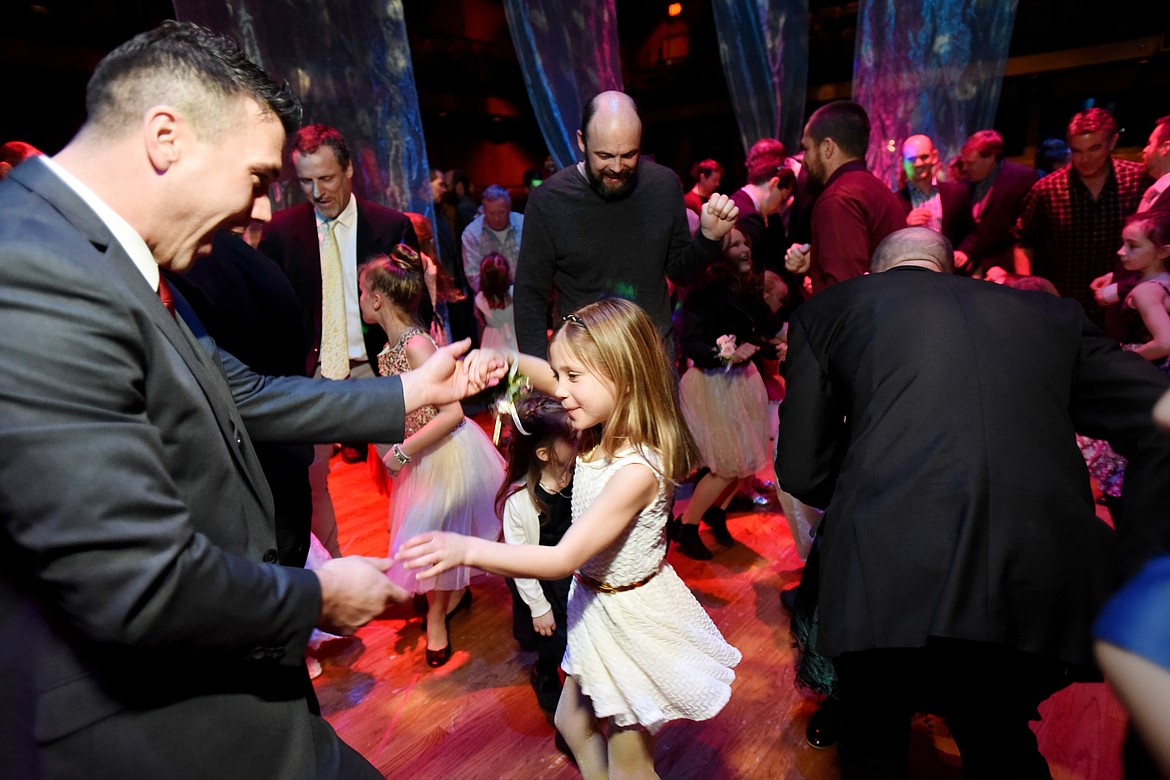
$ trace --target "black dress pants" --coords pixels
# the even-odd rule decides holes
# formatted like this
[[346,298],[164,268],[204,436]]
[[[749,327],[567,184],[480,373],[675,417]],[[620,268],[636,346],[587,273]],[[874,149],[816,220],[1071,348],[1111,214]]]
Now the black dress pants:
[[1027,779],[1052,777],[1046,761],[1041,754],[1028,721],[1038,719],[1038,703],[1071,682],[1066,666],[1054,660],[990,644],[958,640],[933,640],[924,648],[877,649],[843,654],[834,660],[839,678],[840,716],[839,758],[843,780],[905,777],[911,718],[917,712],[927,712],[944,717],[960,751],[963,778]]

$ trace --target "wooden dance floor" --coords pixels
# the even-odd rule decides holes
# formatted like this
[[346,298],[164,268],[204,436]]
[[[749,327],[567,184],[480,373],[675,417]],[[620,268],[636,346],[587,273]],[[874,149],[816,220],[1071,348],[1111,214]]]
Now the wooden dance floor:
[[[476,780],[578,778],[574,765],[554,748],[552,720],[539,709],[527,677],[536,653],[521,651],[511,636],[511,601],[502,578],[484,574],[473,581],[474,604],[451,620],[452,661],[434,671],[424,661],[425,638],[411,606],[358,632],[356,639],[329,643],[320,649],[323,674],[314,681],[323,712],[342,737],[390,778]],[[739,542],[732,548],[711,547],[717,553],[711,562],[693,561],[672,550],[668,558],[730,642],[743,652],[729,705],[715,718],[703,723],[673,722],[657,736],[656,769],[661,778],[705,780],[728,778],[838,778],[836,749],[816,750],[806,744],[803,730],[817,703],[795,687],[787,614],[779,604],[778,591],[796,583],[801,565],[783,517],[774,501],[768,509],[729,514],[729,528]],[[1103,684],[1082,684],[1061,693],[1044,703],[1038,740],[1056,779],[1121,779],[1119,751],[1125,715]],[[372,485],[366,463],[349,465],[334,457],[330,478],[344,554],[383,556],[388,548],[387,502]],[[942,719],[919,715],[912,730],[911,775],[918,778],[959,778],[957,751]]]

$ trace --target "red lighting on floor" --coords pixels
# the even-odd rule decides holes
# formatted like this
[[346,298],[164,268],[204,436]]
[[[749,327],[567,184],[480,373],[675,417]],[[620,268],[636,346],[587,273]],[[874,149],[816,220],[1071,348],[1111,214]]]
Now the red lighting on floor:
[[682,11],[682,3],[672,3],[668,5],[667,13],[671,17],[676,17],[680,15]]

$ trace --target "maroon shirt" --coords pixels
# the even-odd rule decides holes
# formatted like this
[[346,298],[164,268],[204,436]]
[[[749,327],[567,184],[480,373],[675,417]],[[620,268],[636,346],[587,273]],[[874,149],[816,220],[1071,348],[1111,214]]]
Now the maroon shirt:
[[831,285],[866,273],[874,250],[879,242],[892,232],[905,227],[906,212],[897,196],[867,170],[864,160],[856,160],[844,164],[832,174],[813,208],[810,275],[815,293]]

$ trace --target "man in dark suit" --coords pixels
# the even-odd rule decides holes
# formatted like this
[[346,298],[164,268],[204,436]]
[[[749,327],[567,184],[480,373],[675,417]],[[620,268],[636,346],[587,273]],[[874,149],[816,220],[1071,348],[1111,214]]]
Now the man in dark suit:
[[817,294],[794,314],[790,324],[786,397],[781,410],[778,475],[784,488],[805,502],[821,507],[818,650],[836,661],[841,701],[840,757],[843,778],[903,776],[911,715],[916,709],[945,715],[964,759],[964,773],[982,777],[1049,777],[1028,723],[1041,699],[1090,669],[1089,624],[1113,580],[1114,532],[1096,517],[1085,465],[1074,441],[1074,432],[1107,439],[1129,459],[1123,513],[1115,522],[1144,553],[1166,543],[1165,533],[1154,525],[1169,503],[1170,437],[1153,426],[1150,412],[1170,380],[1093,327],[1075,302],[952,276],[950,245],[934,231],[911,227],[890,235],[877,249],[870,274]]
[[1013,231],[1025,198],[1038,176],[1036,169],[1003,159],[1004,141],[996,130],[986,129],[972,134],[961,147],[960,158],[971,188],[970,201],[976,229],[960,242],[952,245],[967,256],[970,275],[983,278],[992,267],[999,267],[1008,272],[1015,272],[1015,255],[1016,241]]
[[[305,347],[300,306],[291,285],[278,266],[233,232],[219,231],[214,238],[211,253],[183,274],[163,273],[171,287],[181,293],[217,345],[257,373],[268,376],[305,376]],[[303,567],[308,554],[312,512],[309,467],[313,459],[312,445],[256,442],[256,452],[274,499],[275,529],[281,565]]]
[[99,64],[87,88],[87,123],[57,156],[27,161],[0,185],[0,388],[0,688],[6,716],[0,747],[0,777],[381,777],[313,711],[303,654],[312,627],[350,634],[403,596],[384,577],[389,561],[361,558],[332,559],[315,572],[279,566],[270,495],[251,439],[288,442],[357,434],[399,440],[405,411],[426,403],[445,403],[476,387],[453,359],[458,349],[442,350],[417,373],[365,382],[325,383],[298,377],[262,378],[213,345],[191,312],[168,313],[158,270],[182,271],[210,250],[213,232],[269,218],[268,186],[279,174],[284,136],[300,119],[300,105],[226,39],[193,25],[169,22],[118,47]]
[[[929,137],[923,134],[915,134],[906,139],[902,146],[903,166],[906,183],[897,193],[907,213],[906,226],[926,227],[941,233],[957,248],[974,228],[967,188],[965,184],[937,180],[935,174],[939,161],[938,151]],[[965,253],[955,250],[955,268],[967,276],[969,268],[968,258]]]
[[[280,211],[265,228],[259,249],[284,270],[300,302],[306,340],[306,369],[309,375],[328,379],[369,378],[377,375],[377,355],[386,343],[386,335],[378,325],[363,323],[358,303],[357,267],[375,254],[388,253],[400,242],[419,248],[411,222],[403,213],[358,198],[352,191],[353,166],[348,145],[337,129],[318,123],[300,129],[293,137],[292,160],[300,186],[309,201]],[[317,445],[310,470],[313,498],[313,531],[333,557],[340,556],[335,516],[327,480],[331,443]],[[365,444],[349,445],[364,457]]]

